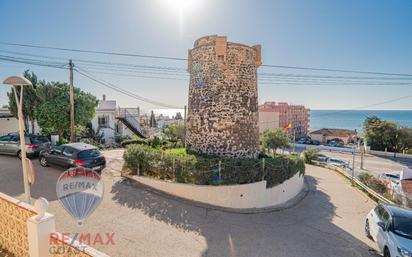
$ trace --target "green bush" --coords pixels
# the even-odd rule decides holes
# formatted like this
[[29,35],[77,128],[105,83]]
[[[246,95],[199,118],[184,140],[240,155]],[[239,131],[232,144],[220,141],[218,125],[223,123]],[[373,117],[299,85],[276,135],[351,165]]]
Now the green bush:
[[384,183],[369,173],[363,172],[362,173],[358,175],[358,179],[364,184],[369,187],[376,192],[380,194],[384,194],[387,193],[388,190]]
[[313,162],[314,161],[318,159],[318,155],[320,151],[320,150],[316,148],[311,148],[303,151],[303,156],[304,162],[308,164],[312,164]]
[[[290,178],[299,172],[300,176],[304,174],[304,163],[302,159],[296,156],[278,156],[272,157],[264,156],[259,159],[249,159],[214,157],[193,154],[188,152],[183,148],[179,148],[163,150],[159,148],[155,148],[145,145],[139,145],[135,144],[128,146],[124,154],[125,164],[125,168],[129,170],[134,174],[138,172],[142,175],[154,177],[159,179],[172,180],[183,183],[187,183],[204,185],[219,184],[242,184],[251,183],[263,180],[267,180],[267,187],[272,187]],[[222,180],[217,182],[213,180],[214,174],[212,169],[220,167],[220,173]]]
[[115,135],[114,140],[116,144],[120,145],[123,141],[127,140],[131,140],[132,139],[131,136],[127,135],[124,136],[120,135]]

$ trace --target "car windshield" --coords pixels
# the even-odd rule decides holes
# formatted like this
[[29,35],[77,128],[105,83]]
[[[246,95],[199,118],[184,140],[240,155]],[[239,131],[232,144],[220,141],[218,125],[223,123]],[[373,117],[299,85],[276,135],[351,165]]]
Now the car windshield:
[[393,232],[398,235],[404,237],[411,239],[412,239],[412,218],[410,217],[396,217],[394,218],[393,227]]
[[78,156],[80,157],[78,158],[92,158],[101,156],[101,153],[96,149],[88,149],[90,150],[85,150],[80,152]]

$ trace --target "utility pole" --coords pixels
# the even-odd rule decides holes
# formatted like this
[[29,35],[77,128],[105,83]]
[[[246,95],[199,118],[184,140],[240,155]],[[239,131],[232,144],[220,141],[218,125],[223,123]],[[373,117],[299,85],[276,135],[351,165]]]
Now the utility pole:
[[70,78],[70,142],[73,143],[75,142],[75,138],[74,117],[74,95],[73,76],[73,65],[74,67],[72,60],[69,60]]
[[184,109],[184,147],[186,147],[186,124],[187,116],[186,118],[187,112],[187,107],[185,104]]
[[355,162],[355,145],[353,145],[352,150],[353,156],[352,165],[352,169],[351,176],[352,186],[354,183],[354,178]]

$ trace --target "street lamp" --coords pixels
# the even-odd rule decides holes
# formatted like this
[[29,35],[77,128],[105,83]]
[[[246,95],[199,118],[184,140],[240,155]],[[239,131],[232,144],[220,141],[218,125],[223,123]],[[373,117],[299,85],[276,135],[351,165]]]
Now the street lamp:
[[[3,84],[10,85],[13,87],[14,94],[16,102],[18,113],[19,131],[20,139],[21,157],[23,173],[23,178],[25,197],[25,201],[30,204],[30,185],[28,179],[28,168],[26,158],[25,138],[24,131],[23,114],[22,110],[23,98],[23,86],[32,86],[32,83],[27,79],[23,77],[17,76],[12,76],[7,78],[3,82]],[[17,87],[20,86],[20,99],[18,99],[17,92]]]

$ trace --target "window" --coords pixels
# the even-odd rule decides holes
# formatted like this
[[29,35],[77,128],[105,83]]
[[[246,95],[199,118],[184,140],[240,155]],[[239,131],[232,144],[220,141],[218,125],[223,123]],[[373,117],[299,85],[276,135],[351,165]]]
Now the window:
[[85,159],[89,158],[93,158],[101,156],[101,153],[96,149],[91,149],[89,150],[85,150],[80,152],[78,156],[80,157],[78,158],[85,158]]
[[12,137],[11,135],[9,142],[16,143],[20,141],[20,140],[19,136],[15,135],[13,135]]
[[6,136],[0,137],[0,141],[8,142],[10,140],[11,136],[7,135]]
[[52,148],[51,152],[54,154],[61,154],[63,149],[63,146],[56,146]]
[[46,137],[38,136],[34,137],[31,137],[31,142],[35,144],[37,144],[48,143],[49,141]]
[[107,116],[99,116],[98,119],[98,124],[99,128],[105,128],[109,127],[109,117]]
[[68,156],[74,156],[72,155],[76,152],[75,149],[74,149],[70,147],[65,147],[63,151],[63,155]]

